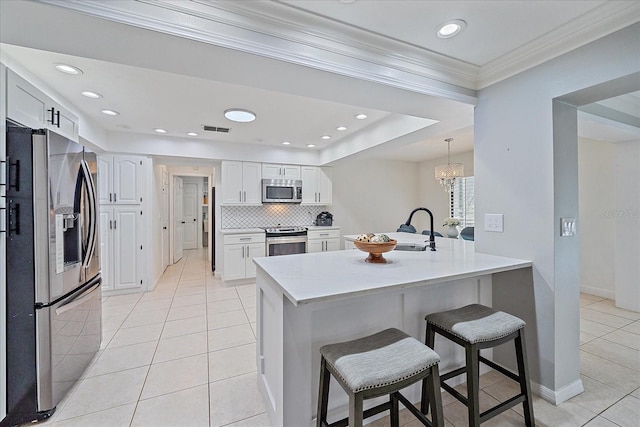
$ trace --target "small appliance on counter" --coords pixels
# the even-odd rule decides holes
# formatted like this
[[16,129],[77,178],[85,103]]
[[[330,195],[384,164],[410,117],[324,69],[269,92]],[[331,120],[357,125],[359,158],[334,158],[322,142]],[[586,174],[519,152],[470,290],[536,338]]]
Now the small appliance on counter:
[[315,223],[316,226],[332,226],[333,216],[331,213],[325,211],[317,215]]

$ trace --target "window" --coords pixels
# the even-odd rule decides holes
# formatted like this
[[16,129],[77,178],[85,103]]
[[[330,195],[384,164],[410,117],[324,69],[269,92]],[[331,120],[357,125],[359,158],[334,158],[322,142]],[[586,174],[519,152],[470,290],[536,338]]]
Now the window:
[[450,210],[451,216],[461,220],[461,227],[474,227],[474,215],[475,211],[474,206],[474,176],[457,179],[455,180],[452,193],[451,191]]

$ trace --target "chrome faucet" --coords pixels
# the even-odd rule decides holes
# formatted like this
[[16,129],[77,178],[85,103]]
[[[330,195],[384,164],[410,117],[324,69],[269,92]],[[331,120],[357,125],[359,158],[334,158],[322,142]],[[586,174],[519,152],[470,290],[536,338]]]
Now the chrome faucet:
[[434,234],[434,218],[432,213],[428,208],[420,207],[415,209],[411,212],[409,217],[405,224],[405,225],[409,226],[411,222],[413,215],[418,211],[423,211],[427,212],[430,217],[430,232],[429,245],[431,251],[436,251],[435,239]]

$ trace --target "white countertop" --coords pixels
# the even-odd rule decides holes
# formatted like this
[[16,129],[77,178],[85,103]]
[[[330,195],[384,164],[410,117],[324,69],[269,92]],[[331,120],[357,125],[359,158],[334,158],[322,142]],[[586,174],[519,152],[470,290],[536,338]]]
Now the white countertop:
[[[396,287],[405,287],[428,283],[436,283],[528,267],[533,264],[529,261],[478,253],[474,252],[474,243],[470,241],[444,238],[436,238],[436,251],[392,251],[384,254],[388,264],[371,264],[364,261],[368,254],[354,249],[340,251],[313,253],[271,257],[254,258],[255,265],[277,282],[289,300],[295,305],[324,301],[341,299],[346,297],[379,292]],[[405,233],[384,233],[401,243],[425,242],[429,236]],[[348,240],[356,239],[354,235],[343,237]]]
[[224,235],[231,234],[238,234],[259,233],[265,233],[265,230],[261,228],[244,228],[240,229],[220,229],[220,233]]

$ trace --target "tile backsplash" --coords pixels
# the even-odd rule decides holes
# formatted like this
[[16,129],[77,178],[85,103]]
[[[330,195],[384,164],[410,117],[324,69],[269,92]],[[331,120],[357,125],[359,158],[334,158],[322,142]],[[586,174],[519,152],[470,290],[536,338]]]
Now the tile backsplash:
[[318,206],[308,206],[292,204],[270,204],[259,206],[221,206],[221,229],[269,227],[280,225],[287,226],[311,226],[319,213],[328,210],[326,206],[322,205]]

